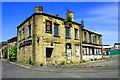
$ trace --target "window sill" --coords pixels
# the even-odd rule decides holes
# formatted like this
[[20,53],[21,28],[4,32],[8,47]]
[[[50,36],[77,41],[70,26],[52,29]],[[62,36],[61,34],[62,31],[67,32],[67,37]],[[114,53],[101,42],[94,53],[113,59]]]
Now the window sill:
[[31,38],[31,36],[26,37],[29,38]]
[[25,38],[23,39],[22,40],[22,41],[26,39]]
[[66,39],[70,39],[72,38],[66,37]]
[[83,41],[84,43],[88,43],[88,41]]
[[73,39],[76,40],[80,40],[78,39]]
[[60,36],[54,35],[54,37],[56,37],[60,38]]
[[92,44],[92,42],[89,43]]
[[21,40],[17,41],[20,42],[21,42]]

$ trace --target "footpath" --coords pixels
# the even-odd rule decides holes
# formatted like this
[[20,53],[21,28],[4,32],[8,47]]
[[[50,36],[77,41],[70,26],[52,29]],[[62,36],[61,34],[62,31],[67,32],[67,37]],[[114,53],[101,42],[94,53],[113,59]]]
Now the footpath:
[[119,62],[118,64],[118,56],[114,56],[110,57],[109,56],[105,56],[106,58],[106,59],[94,61],[90,61],[86,63],[81,63],[74,65],[76,64],[72,65],[74,64],[63,66],[64,67],[49,66],[36,66],[25,64],[20,63],[16,62],[10,62],[9,60],[3,59],[1,60],[7,62],[8,62],[9,65],[9,63],[23,68],[25,68],[31,70],[39,71],[48,72],[53,72],[60,73],[58,72],[69,73],[78,73],[82,72],[85,73],[83,72],[87,73],[91,73],[106,72],[116,72],[118,71],[118,67],[120,64]]

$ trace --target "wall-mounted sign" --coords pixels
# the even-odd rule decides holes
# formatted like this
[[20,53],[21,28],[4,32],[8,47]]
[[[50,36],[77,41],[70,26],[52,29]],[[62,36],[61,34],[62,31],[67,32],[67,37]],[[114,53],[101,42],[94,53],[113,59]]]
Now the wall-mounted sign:
[[71,49],[67,49],[66,57],[67,55],[66,59],[67,61],[71,61],[71,54],[72,50]]
[[19,48],[30,45],[32,44],[32,40],[27,40],[29,41],[25,41],[22,43],[20,43]]
[[32,40],[29,40],[24,42],[26,46],[27,45],[31,45],[32,44]]
[[46,33],[48,33],[52,34],[52,22],[48,20],[46,20]]
[[67,61],[71,61],[72,52],[71,45],[72,44],[68,43],[66,45],[66,59]]

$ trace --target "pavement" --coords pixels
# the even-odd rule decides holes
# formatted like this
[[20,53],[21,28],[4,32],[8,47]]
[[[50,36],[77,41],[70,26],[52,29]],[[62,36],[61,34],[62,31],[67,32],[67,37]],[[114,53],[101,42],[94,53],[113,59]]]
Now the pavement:
[[50,67],[51,66],[34,66],[26,64],[24,64],[16,62],[10,62],[9,60],[3,59],[1,60],[7,63],[9,63],[17,66],[20,67],[27,69],[36,71],[49,72],[64,73],[81,73],[79,72],[86,73],[93,73],[108,72],[118,72],[118,64],[119,66],[118,60],[118,56],[109,57],[109,59],[108,56],[106,56],[108,59],[101,60],[97,61],[92,61],[85,63],[81,63],[77,66],[74,67],[74,65],[71,69],[71,67],[67,67],[61,68],[60,67],[58,68],[54,66]]

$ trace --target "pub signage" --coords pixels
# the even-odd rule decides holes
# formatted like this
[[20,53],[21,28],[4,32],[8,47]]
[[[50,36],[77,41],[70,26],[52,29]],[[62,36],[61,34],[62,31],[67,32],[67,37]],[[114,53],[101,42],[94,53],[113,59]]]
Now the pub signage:
[[46,20],[46,33],[48,33],[52,34],[52,22],[48,20]]

